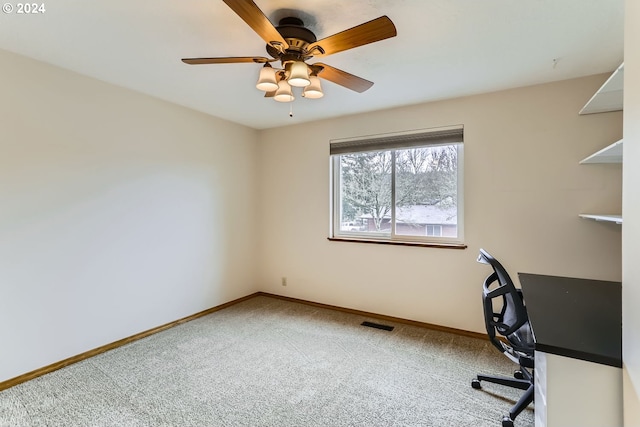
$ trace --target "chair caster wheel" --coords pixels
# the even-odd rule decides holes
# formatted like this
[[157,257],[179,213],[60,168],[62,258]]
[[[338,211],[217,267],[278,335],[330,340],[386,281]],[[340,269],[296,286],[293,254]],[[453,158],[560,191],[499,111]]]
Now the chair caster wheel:
[[514,424],[512,419],[508,416],[504,416],[502,422],[502,427],[514,427]]
[[518,370],[514,371],[514,378],[518,379],[523,380],[525,379],[524,375],[521,370]]
[[481,389],[481,384],[479,380],[477,379],[473,379],[471,383],[472,388],[477,389]]

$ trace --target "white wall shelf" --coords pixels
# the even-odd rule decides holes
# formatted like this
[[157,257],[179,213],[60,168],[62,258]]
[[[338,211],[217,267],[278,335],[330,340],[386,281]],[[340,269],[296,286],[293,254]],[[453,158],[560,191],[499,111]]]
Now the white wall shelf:
[[619,111],[623,109],[623,92],[624,70],[624,63],[619,66],[607,80],[579,112],[580,115],[615,111]]
[[[623,110],[624,63],[622,63],[611,75],[586,104],[579,113],[580,115],[618,111]],[[623,161],[623,140],[621,139],[578,162],[581,164],[596,164],[617,163],[621,164]],[[622,215],[616,214],[579,214],[579,217],[591,220],[609,222],[617,224],[622,224],[623,220]]]
[[614,222],[617,224],[622,224],[623,220],[622,215],[614,214],[578,214],[582,218],[595,220],[597,221]]
[[606,147],[591,155],[579,162],[581,164],[613,163],[622,163],[623,157],[623,141],[622,139]]

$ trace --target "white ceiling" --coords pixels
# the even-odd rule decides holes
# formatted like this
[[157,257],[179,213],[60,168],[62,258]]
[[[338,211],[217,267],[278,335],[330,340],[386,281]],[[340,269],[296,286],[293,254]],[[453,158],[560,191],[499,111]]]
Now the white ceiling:
[[624,0],[254,0],[274,25],[284,16],[300,16],[319,39],[384,15],[388,15],[397,28],[397,37],[324,57],[321,61],[374,82],[372,89],[360,94],[323,80],[324,99],[314,100],[299,97],[292,103],[294,118],[289,117],[289,105],[265,99],[255,84],[261,65],[249,63],[192,66],[180,62],[183,57],[245,56],[267,56],[264,42],[221,0],[36,0],[45,5],[46,13],[34,15],[0,13],[0,48],[27,56],[254,128],[261,129],[386,108],[571,78],[614,70],[623,60]]

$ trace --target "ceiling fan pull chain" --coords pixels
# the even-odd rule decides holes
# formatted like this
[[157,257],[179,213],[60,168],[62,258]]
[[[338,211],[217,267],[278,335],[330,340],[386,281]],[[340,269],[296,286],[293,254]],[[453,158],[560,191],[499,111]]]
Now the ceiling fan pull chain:
[[290,105],[290,110],[289,115],[292,119],[293,115],[293,103],[288,104]]

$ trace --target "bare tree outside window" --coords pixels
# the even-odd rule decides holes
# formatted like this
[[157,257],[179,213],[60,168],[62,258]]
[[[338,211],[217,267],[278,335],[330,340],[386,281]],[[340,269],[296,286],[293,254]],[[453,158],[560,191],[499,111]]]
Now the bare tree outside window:
[[429,225],[433,230],[433,225],[447,225],[448,235],[457,236],[456,224],[457,208],[457,150],[454,145],[425,147],[394,151],[396,160],[395,201],[396,211],[395,220],[396,234],[405,235],[427,236],[435,234],[429,232]]
[[[342,224],[352,224],[359,224],[363,231],[383,231],[383,218],[389,218],[391,207],[391,181],[392,163],[390,150],[380,152],[349,154],[340,157],[342,208]],[[366,227],[364,219],[372,219],[374,228],[370,230]],[[348,225],[347,229],[352,228]]]

